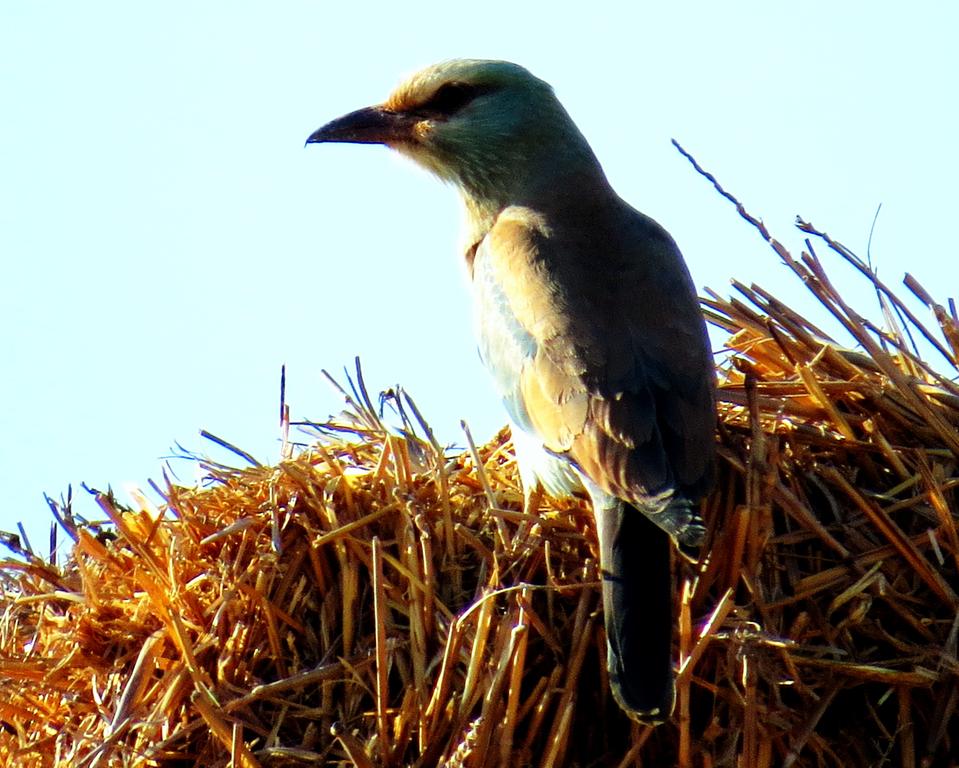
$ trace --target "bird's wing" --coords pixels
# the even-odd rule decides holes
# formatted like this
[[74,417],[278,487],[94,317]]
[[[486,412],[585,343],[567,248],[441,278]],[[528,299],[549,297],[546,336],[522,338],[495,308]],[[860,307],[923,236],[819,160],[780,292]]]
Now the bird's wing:
[[564,217],[562,228],[524,208],[505,210],[477,249],[473,267],[476,317],[481,356],[494,378],[514,422],[539,436],[547,450],[567,457],[603,491],[641,506],[656,494],[675,490],[687,498],[698,499],[707,489],[712,475],[714,414],[712,365],[705,343],[705,329],[689,276],[674,242],[655,222],[623,204],[612,222]]

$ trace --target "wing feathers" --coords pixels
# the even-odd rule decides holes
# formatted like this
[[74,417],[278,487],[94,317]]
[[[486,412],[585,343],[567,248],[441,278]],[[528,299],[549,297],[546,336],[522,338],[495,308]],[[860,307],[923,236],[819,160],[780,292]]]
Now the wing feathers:
[[605,492],[640,506],[651,497],[673,490],[696,499],[708,488],[712,472],[714,411],[712,363],[703,345],[704,325],[687,271],[673,242],[653,221],[624,205],[613,223],[594,218],[580,223],[567,211],[555,218],[564,222],[563,228],[551,227],[545,216],[522,208],[506,208],[477,251],[474,266],[480,345],[515,420],[539,436],[548,450],[565,455]]

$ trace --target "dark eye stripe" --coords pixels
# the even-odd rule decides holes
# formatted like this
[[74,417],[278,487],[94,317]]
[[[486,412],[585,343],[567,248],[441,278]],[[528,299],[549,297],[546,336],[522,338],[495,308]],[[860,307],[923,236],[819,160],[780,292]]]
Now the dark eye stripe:
[[450,117],[478,97],[493,90],[492,86],[477,85],[459,82],[451,82],[443,85],[425,102],[420,105],[417,111],[433,117]]

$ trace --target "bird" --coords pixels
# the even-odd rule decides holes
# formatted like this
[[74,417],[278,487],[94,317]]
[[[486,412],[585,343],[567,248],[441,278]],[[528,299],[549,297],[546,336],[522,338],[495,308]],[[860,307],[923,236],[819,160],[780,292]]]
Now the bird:
[[657,222],[630,206],[613,190],[593,150],[549,85],[518,64],[493,60],[453,58],[409,75],[383,102],[336,118],[310,134],[306,143],[381,144],[397,151],[458,189],[466,209],[465,267],[469,277],[477,347],[509,417],[519,473],[528,502],[535,488],[558,498],[581,496],[590,498],[598,543],[609,685],[616,703],[634,721],[654,726],[668,720],[674,707],[672,544],[699,547],[706,531],[698,507],[715,482],[715,375],[705,324],[691,276],[675,241]]

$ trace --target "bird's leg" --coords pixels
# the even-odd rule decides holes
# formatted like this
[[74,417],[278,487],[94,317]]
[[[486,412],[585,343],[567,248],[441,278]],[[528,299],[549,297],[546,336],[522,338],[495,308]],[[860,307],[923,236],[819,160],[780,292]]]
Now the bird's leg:
[[692,503],[685,498],[673,496],[671,491],[648,499],[641,504],[635,504],[638,509],[682,547],[694,548],[700,546],[705,539],[706,529],[704,521]]

